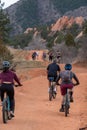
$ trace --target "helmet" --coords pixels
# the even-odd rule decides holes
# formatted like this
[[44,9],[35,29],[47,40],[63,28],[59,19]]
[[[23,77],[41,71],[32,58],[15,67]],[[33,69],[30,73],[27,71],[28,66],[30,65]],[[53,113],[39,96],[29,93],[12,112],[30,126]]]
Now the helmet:
[[70,64],[66,64],[65,66],[65,70],[71,70],[72,69],[72,65]]
[[3,61],[2,65],[3,63],[3,68],[9,68],[10,66],[10,65],[9,61]]

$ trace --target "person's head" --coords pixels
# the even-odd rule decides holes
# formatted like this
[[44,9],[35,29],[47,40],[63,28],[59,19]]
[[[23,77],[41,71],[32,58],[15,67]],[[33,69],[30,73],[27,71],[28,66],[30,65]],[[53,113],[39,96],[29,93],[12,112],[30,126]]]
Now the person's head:
[[65,70],[71,70],[72,69],[72,65],[70,64],[65,64]]
[[3,66],[3,70],[4,72],[8,70],[9,70],[10,65],[9,61],[3,61],[2,66]]
[[55,59],[54,58],[53,63],[57,63],[57,60]]

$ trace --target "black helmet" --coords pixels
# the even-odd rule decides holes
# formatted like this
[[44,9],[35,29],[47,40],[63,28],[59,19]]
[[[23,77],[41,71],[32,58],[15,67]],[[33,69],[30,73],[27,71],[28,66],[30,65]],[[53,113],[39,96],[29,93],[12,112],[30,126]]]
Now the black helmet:
[[3,68],[9,68],[10,66],[10,65],[9,61],[3,61],[2,66],[3,64]]
[[71,70],[72,69],[72,65],[70,64],[66,64],[65,66],[65,70]]

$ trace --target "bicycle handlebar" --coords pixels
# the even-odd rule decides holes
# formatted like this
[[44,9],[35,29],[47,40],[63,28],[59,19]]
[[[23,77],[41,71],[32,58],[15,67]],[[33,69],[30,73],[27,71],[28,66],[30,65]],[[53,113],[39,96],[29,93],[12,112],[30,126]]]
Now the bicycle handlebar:
[[[73,87],[74,86],[80,85],[77,83],[73,83]],[[59,83],[57,83],[55,84],[60,86],[62,84]]]
[[77,83],[73,83],[73,87],[74,86],[80,85]]
[[16,87],[20,87],[24,85],[20,84],[22,85],[15,84],[14,86]]

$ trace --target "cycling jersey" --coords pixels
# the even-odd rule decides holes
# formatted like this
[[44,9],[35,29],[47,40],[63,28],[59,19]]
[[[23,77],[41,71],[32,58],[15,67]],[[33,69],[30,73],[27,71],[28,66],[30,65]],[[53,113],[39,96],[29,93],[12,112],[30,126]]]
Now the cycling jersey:
[[57,71],[61,71],[60,70],[59,64],[58,66],[56,63],[53,63],[49,64],[47,68],[48,72],[48,76],[57,76]]
[[74,80],[78,83],[76,84],[79,84],[79,81],[75,74],[75,72],[74,74],[71,70],[70,73],[70,80],[66,81],[63,79],[63,72],[65,71],[60,72],[60,73],[57,78],[56,80],[57,84],[60,79],[61,79],[60,87],[61,91],[61,94],[64,95],[66,94],[66,88],[71,89],[73,88],[73,84],[72,79],[76,79]]
[[21,84],[18,78],[17,79],[17,75],[13,72],[9,70],[5,71],[7,72],[2,72],[0,73],[0,77],[1,83],[8,82],[12,83],[13,85],[14,83],[14,79],[20,86]]
[[75,72],[74,74],[71,70],[70,73],[70,80],[68,81],[64,81],[63,76],[63,71],[61,71],[56,80],[57,83],[61,78],[61,84],[68,84],[72,83],[72,78],[74,78],[78,83],[78,80],[75,74]]

